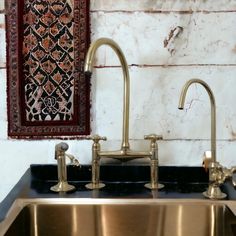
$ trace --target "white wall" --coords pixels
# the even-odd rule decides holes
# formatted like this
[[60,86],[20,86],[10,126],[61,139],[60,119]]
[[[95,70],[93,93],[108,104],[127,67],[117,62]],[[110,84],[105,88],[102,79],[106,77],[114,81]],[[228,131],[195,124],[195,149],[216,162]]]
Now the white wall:
[[[236,165],[236,108],[235,104],[236,98],[236,1],[192,0],[187,1],[163,0],[140,0],[136,1],[118,0],[91,0],[91,34],[92,40],[102,37],[110,37],[118,43],[126,56],[129,65],[131,78],[130,142],[132,149],[147,149],[149,145],[142,137],[146,134],[153,133],[162,134],[164,139],[159,146],[160,165],[177,165],[200,166],[202,162],[201,158],[204,151],[210,149],[210,105],[208,96],[202,87],[193,85],[188,93],[185,110],[180,112],[177,108],[180,92],[184,83],[191,78],[199,78],[205,80],[211,87],[215,95],[217,107],[217,141],[218,161],[227,166]],[[4,16],[4,0],[0,0],[0,100],[0,164],[0,202],[22,175],[31,163],[54,163],[54,146],[60,140],[28,141],[10,140],[7,136],[6,80],[5,32]],[[103,143],[104,149],[112,149],[120,147],[122,120],[122,92],[123,83],[121,69],[113,66],[119,64],[111,49],[103,46],[98,52],[97,64],[102,68],[94,70],[92,89],[92,128],[93,132],[107,137],[109,141]],[[70,146],[70,152],[79,158],[82,163],[90,163],[91,157],[90,153],[91,141],[80,141],[67,141]],[[168,45],[164,48],[164,41],[175,27],[182,27],[183,31],[177,36],[171,39]]]

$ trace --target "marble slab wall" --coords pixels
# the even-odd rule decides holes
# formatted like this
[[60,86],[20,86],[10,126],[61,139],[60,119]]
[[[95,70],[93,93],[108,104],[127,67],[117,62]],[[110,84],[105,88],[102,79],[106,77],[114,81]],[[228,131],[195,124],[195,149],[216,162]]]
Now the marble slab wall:
[[[178,111],[178,101],[181,89],[185,82],[192,78],[198,78],[207,82],[214,92],[217,106],[217,159],[226,166],[236,165],[236,102],[236,1],[230,0],[215,1],[211,0],[160,0],[140,0],[136,1],[118,0],[91,0],[91,40],[101,37],[108,37],[114,39],[121,47],[128,61],[131,79],[130,141],[132,149],[148,149],[149,143],[143,140],[143,135],[151,133],[163,134],[164,140],[159,143],[159,156],[161,165],[176,165],[201,166],[203,152],[210,149],[210,105],[208,95],[201,86],[193,85],[189,90],[184,111]],[[55,163],[54,156],[54,146],[61,140],[28,141],[7,139],[6,71],[5,14],[4,1],[0,0],[0,129],[0,139],[1,157],[0,178],[5,180],[0,187],[0,201],[3,199],[31,163]],[[104,149],[120,148],[122,121],[122,106],[123,86],[122,73],[117,58],[109,47],[101,47],[98,52],[92,80],[91,96],[92,132],[108,137],[108,141],[102,144]],[[78,157],[82,163],[91,163],[91,142],[83,140],[77,141],[67,141],[70,146],[69,152]]]

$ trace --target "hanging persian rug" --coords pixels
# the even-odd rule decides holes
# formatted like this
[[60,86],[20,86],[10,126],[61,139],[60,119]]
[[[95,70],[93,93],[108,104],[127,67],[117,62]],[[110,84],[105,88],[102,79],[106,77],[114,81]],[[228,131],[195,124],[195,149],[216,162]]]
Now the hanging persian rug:
[[81,135],[89,134],[89,81],[84,78],[83,69],[83,65],[85,57],[89,44],[89,1],[83,0],[11,0],[7,2],[7,40],[8,44],[7,55],[7,61],[8,69],[7,73],[8,85],[8,118],[9,122],[8,133],[11,138],[44,138],[64,136],[78,137]]

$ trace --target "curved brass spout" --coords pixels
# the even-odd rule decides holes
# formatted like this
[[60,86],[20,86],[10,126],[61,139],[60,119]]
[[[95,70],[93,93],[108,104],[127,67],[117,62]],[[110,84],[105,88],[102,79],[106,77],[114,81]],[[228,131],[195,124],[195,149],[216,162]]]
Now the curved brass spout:
[[208,84],[203,81],[199,79],[192,79],[188,81],[187,81],[182,90],[180,97],[178,109],[182,109],[184,108],[184,104],[187,91],[190,85],[194,83],[198,83],[202,85],[207,91],[208,94],[210,98],[211,106],[211,147],[212,157],[211,157],[213,162],[216,162],[216,114],[215,99],[213,94]]
[[130,79],[129,75],[128,66],[124,55],[118,44],[113,41],[113,40],[106,38],[100,38],[91,44],[91,45],[86,56],[84,68],[85,73],[87,73],[91,74],[92,72],[92,66],[95,54],[98,48],[103,45],[107,45],[111,47],[119,58],[122,68],[123,72],[124,84],[124,89],[123,108],[123,125],[122,142],[121,149],[124,151],[128,150],[130,146],[129,145],[129,114],[130,92]]

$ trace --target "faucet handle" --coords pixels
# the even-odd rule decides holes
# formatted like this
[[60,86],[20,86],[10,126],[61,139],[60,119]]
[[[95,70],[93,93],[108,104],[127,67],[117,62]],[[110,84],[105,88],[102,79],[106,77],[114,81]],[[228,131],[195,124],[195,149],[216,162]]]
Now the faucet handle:
[[211,171],[213,171],[213,175],[211,176],[215,177],[213,179],[215,183],[219,184],[219,185],[224,183],[227,179],[231,179],[233,186],[236,187],[236,181],[233,177],[234,173],[236,173],[236,166],[229,168],[224,167],[220,164],[217,162],[211,162],[210,167],[211,167],[215,168]]
[[101,140],[105,141],[108,139],[104,136],[100,136],[96,134],[91,136],[90,136],[85,139],[92,140],[95,142],[93,143],[97,143]]
[[79,160],[74,157],[73,155],[65,153],[67,154],[65,154],[67,158],[68,157],[70,159],[70,163],[75,166],[80,166]]
[[236,166],[235,166],[231,168],[232,179],[232,183],[235,188],[236,186],[236,180],[234,180],[233,175],[235,172],[236,174]]
[[146,140],[151,140],[151,142],[156,142],[158,140],[162,140],[163,138],[163,136],[162,135],[150,134],[149,135],[145,135],[144,138]]

